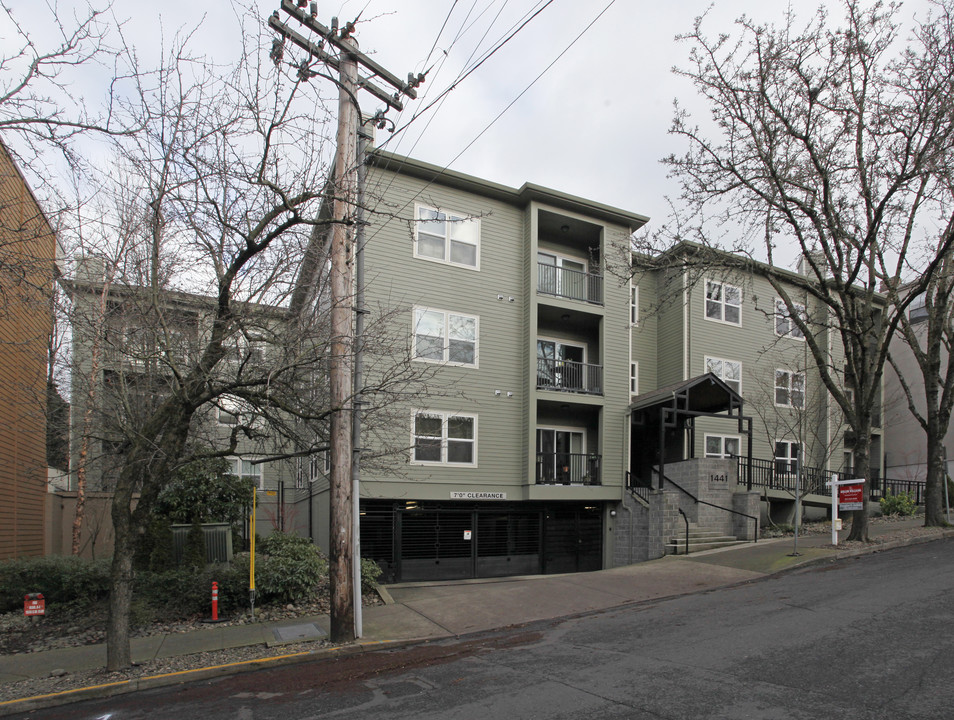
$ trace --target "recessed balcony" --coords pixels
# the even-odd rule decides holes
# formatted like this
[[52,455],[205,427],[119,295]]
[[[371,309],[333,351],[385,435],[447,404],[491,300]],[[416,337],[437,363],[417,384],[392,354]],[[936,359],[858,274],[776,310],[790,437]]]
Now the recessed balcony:
[[603,395],[603,366],[575,361],[543,358],[537,358],[537,389],[564,392],[595,395]]
[[601,456],[597,454],[565,453],[556,452],[554,453],[537,453],[536,460],[536,484],[553,485],[601,485]]
[[578,269],[541,262],[538,265],[538,283],[537,290],[541,294],[562,298],[581,301],[597,305],[603,305],[603,276]]

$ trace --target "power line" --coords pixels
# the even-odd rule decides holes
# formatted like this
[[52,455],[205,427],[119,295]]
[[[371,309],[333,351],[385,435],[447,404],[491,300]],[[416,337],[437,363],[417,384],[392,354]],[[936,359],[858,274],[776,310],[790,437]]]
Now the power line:
[[[470,142],[442,168],[441,173],[446,170],[478,140],[575,45],[611,7],[615,4],[616,0],[611,0],[548,65],[487,124]],[[417,193],[393,214],[401,213],[422,194],[435,180],[431,180]],[[420,113],[415,114],[414,118],[395,132],[395,134],[406,129],[410,123],[434,104],[433,102]],[[532,20],[553,1],[551,0],[532,16],[529,20]],[[524,22],[507,40],[508,41],[528,23]],[[460,79],[462,80],[481,65],[478,65]],[[440,97],[445,95],[457,85],[455,85],[445,91]],[[391,183],[383,190],[386,192]]]

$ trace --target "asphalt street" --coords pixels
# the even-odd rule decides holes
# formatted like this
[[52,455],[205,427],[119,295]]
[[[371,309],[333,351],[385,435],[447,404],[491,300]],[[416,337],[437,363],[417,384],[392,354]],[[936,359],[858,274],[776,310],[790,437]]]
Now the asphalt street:
[[30,718],[123,720],[189,718],[243,720],[327,718],[395,719],[400,718],[644,718],[649,719],[748,718],[799,719],[836,718],[897,720],[950,717],[954,699],[954,541],[947,540],[864,556],[744,585],[573,618],[511,628],[506,631],[247,674],[29,713]]

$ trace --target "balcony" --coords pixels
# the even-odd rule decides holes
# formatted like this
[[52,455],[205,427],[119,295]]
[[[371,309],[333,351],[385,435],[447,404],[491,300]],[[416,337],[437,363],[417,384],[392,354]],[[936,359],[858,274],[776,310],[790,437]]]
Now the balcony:
[[553,485],[580,485],[597,486],[601,485],[601,456],[596,454],[560,453],[537,453],[536,460],[536,484]]
[[538,263],[538,292],[544,294],[567,299],[578,300],[597,305],[603,305],[603,276],[545,263]]
[[595,395],[602,395],[602,366],[575,361],[541,358],[537,359],[537,389]]

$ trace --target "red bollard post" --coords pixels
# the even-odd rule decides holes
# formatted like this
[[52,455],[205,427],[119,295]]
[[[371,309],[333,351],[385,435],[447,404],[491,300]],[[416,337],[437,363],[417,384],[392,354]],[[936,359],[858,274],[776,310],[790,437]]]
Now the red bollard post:
[[218,587],[217,582],[212,582],[212,621],[218,621]]

